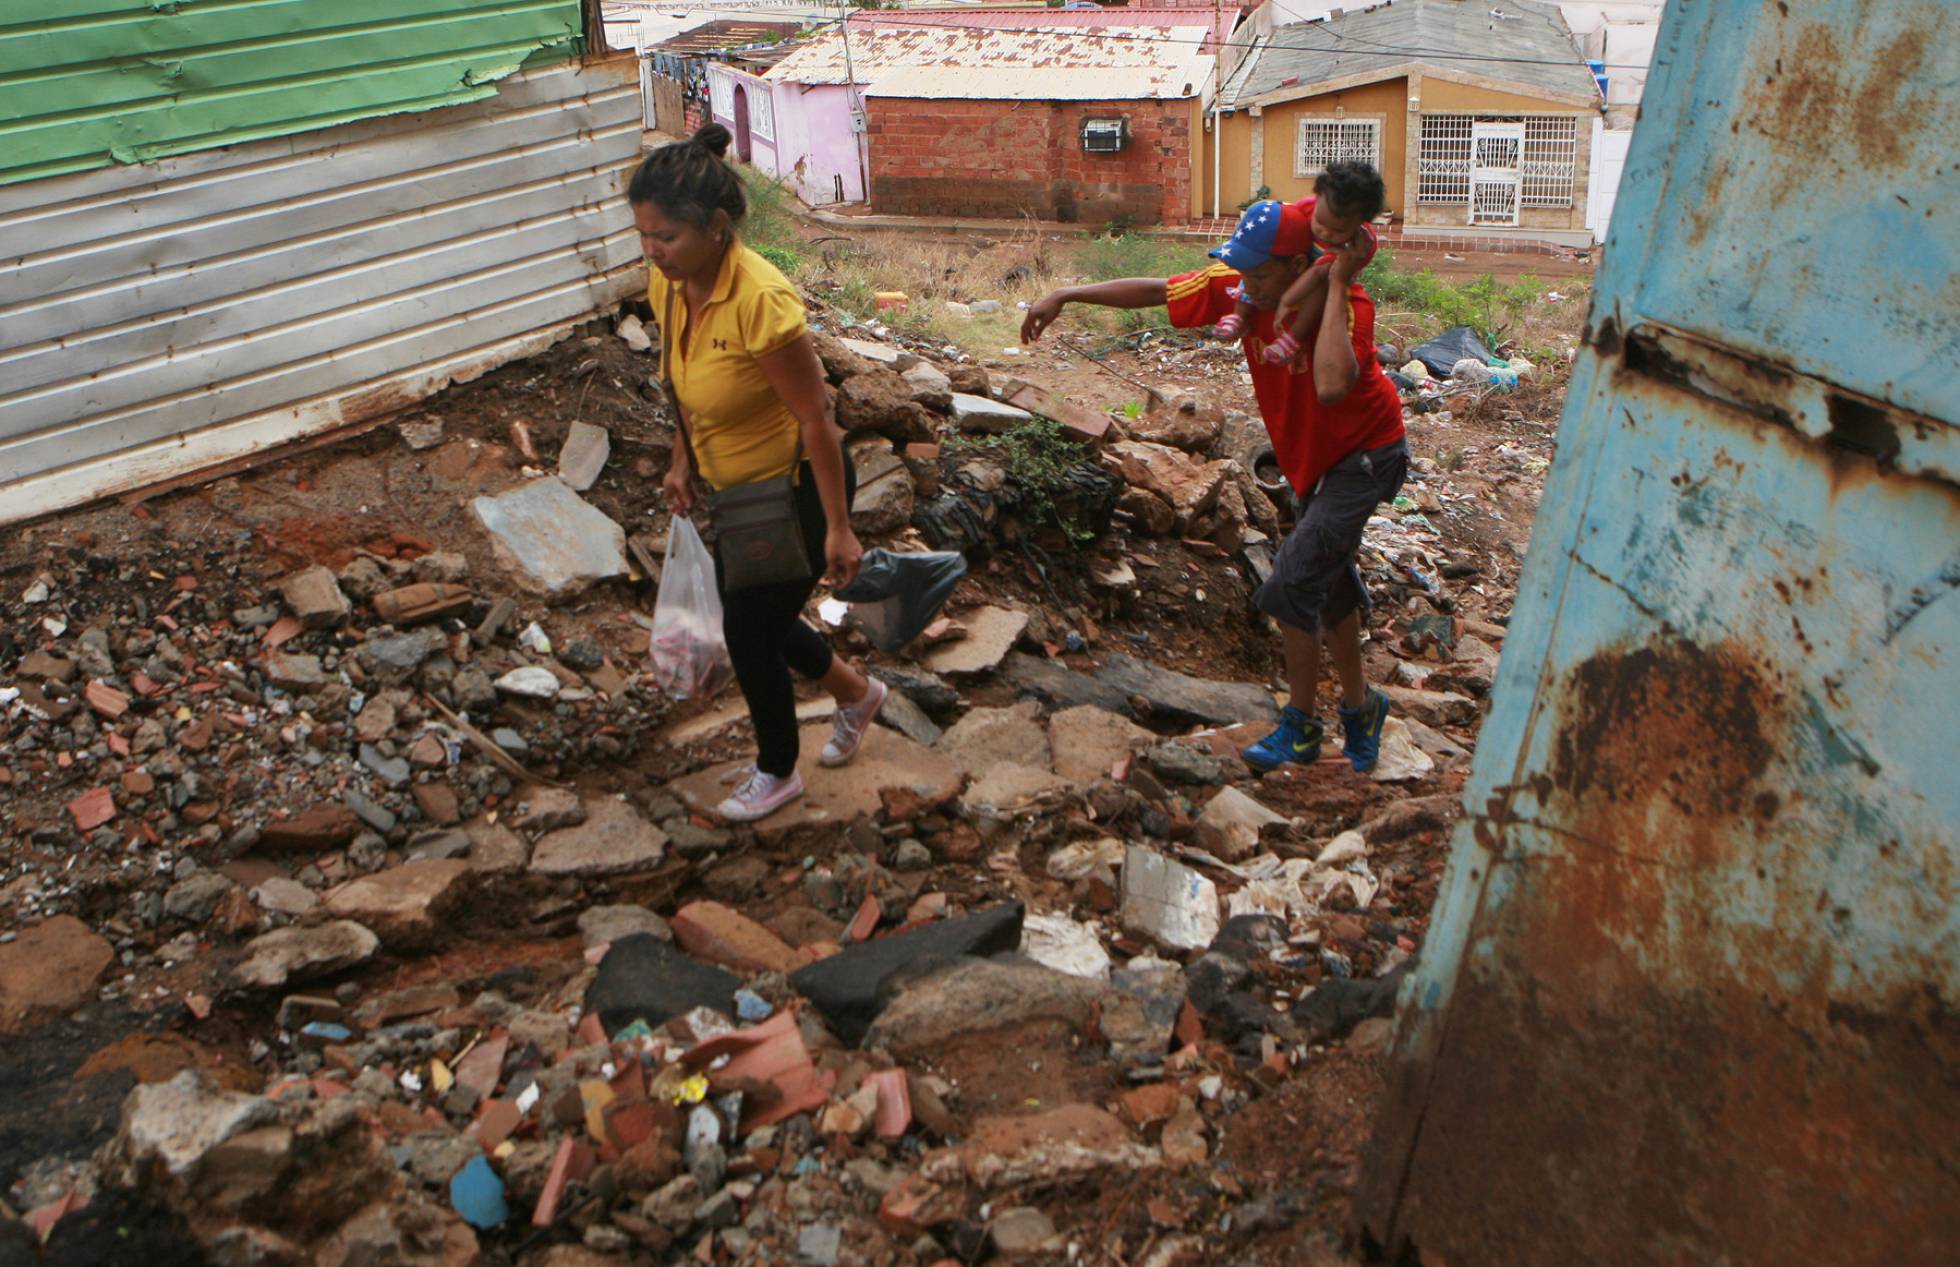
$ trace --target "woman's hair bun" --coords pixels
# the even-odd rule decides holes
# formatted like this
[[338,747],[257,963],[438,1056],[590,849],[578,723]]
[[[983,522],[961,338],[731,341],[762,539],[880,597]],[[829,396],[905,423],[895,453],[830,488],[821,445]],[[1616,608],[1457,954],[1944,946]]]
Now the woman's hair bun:
[[691,139],[692,143],[706,149],[717,157],[724,157],[732,141],[732,135],[727,127],[717,122],[709,122],[694,133]]

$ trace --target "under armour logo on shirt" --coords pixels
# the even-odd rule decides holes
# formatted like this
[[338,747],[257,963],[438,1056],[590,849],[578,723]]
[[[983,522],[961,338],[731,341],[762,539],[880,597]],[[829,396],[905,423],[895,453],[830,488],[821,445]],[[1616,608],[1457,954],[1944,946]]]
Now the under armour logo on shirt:
[[719,351],[725,351],[729,348],[726,339],[711,339],[711,344],[713,349]]

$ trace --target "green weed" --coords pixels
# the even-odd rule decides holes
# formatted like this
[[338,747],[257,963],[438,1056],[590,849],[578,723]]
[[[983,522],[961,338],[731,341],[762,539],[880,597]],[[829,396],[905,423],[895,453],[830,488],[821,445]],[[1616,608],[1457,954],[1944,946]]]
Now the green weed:
[[1054,496],[1068,483],[1070,471],[1083,459],[1082,448],[1069,439],[1058,422],[1039,417],[1012,430],[994,435],[956,435],[944,441],[941,448],[953,452],[983,452],[1004,464],[1011,485],[1018,493],[1024,518],[1031,524],[1051,524],[1077,545],[1092,539],[1095,533],[1058,507]]

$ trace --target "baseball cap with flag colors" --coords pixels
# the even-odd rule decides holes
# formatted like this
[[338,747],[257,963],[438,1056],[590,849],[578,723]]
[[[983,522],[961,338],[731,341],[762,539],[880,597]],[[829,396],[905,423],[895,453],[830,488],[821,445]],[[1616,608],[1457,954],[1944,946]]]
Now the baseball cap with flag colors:
[[1311,217],[1303,207],[1269,199],[1253,204],[1242,213],[1233,236],[1208,254],[1242,273],[1256,269],[1275,257],[1306,254],[1312,249],[1313,241]]

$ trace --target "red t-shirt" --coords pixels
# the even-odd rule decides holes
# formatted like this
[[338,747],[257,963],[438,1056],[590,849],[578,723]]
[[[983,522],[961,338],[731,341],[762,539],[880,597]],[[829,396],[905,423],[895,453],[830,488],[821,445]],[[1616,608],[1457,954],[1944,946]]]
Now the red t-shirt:
[[[1335,405],[1321,405],[1314,387],[1311,344],[1303,348],[1290,365],[1268,365],[1260,355],[1275,336],[1274,314],[1260,309],[1242,342],[1259,407],[1282,470],[1297,494],[1311,492],[1327,469],[1351,454],[1388,445],[1405,436],[1399,396],[1377,361],[1373,338],[1374,306],[1360,284],[1349,285],[1350,334],[1359,370],[1358,378],[1345,398]],[[1173,326],[1193,329],[1214,324],[1235,310],[1236,301],[1227,292],[1238,283],[1238,273],[1219,262],[1204,270],[1174,277],[1168,280],[1168,310]]]

